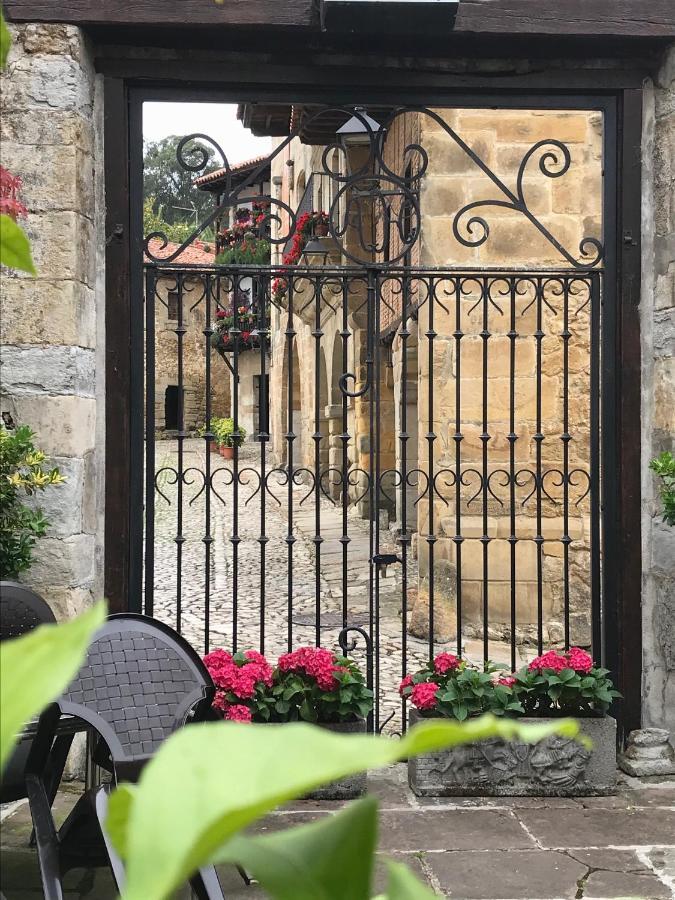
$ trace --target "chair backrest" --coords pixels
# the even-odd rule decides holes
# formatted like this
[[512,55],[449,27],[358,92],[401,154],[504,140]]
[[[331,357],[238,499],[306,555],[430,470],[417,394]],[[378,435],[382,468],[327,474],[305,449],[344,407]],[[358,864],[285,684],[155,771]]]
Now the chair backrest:
[[167,737],[184,724],[191,710],[203,713],[209,708],[215,690],[211,679],[199,656],[188,643],[169,627],[151,618],[132,614],[112,615],[94,637],[82,668],[58,703],[62,713],[74,715],[90,723],[107,743],[114,764],[140,762],[150,757]]
[[55,615],[43,598],[26,586],[14,581],[0,581],[0,640],[5,640],[19,636],[42,624],[52,624],[56,622]]

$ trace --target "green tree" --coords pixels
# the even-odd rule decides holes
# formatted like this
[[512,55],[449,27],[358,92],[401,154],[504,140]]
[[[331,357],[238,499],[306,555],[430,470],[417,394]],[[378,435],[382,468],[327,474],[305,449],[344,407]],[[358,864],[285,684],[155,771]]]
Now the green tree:
[[[198,172],[185,171],[177,160],[177,148],[181,138],[177,136],[169,136],[159,141],[146,143],[144,149],[144,198],[153,198],[153,212],[169,225],[193,225],[204,220],[214,207],[214,199],[209,193],[203,192],[194,186],[194,178],[218,169],[214,149],[198,141],[192,142],[184,152],[188,161],[196,163],[200,153],[205,153],[208,161],[206,166]],[[189,154],[188,149],[194,149],[197,153]]]

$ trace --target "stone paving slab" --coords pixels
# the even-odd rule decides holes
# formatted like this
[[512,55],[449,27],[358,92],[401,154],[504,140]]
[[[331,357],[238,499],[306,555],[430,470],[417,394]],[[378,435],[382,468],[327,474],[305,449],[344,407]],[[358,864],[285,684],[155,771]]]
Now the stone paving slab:
[[[404,764],[368,775],[369,792],[380,800],[380,852],[373,891],[382,892],[386,882],[384,855],[406,862],[440,895],[457,900],[666,900],[675,896],[675,782],[659,783],[629,779],[621,781],[617,795],[603,807],[592,806],[598,798],[448,798],[423,802],[408,791]],[[31,819],[26,803],[7,808],[1,831],[0,887],[7,900],[38,900],[42,897],[35,853],[27,847]],[[297,800],[267,817],[253,828],[258,834],[313,821],[342,809],[342,802]],[[64,900],[113,900],[115,892],[107,871],[87,872],[78,869],[67,876]],[[245,887],[232,866],[219,870],[227,900],[261,900],[265,895],[259,887]],[[76,783],[59,793],[55,807],[57,820],[62,822],[81,789]],[[183,890],[177,900],[187,900],[189,893]]]
[[555,849],[562,846],[575,847],[630,847],[637,844],[648,845],[675,844],[675,809],[664,808],[643,810],[638,808],[618,809],[589,809],[582,807],[575,809],[533,809],[523,810],[519,813],[521,821],[542,847]]

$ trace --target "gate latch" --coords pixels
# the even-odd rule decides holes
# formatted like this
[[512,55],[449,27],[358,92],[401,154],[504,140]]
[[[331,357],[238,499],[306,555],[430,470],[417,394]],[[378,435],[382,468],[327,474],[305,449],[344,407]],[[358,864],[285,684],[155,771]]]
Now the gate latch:
[[377,554],[372,557],[372,563],[380,569],[382,573],[382,577],[387,577],[387,567],[393,564],[402,562],[401,558],[395,554],[391,553],[387,554]]

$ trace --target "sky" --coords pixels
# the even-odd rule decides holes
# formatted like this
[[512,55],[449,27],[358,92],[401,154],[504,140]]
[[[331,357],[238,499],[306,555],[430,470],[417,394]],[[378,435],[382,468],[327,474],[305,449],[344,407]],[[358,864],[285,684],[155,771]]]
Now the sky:
[[143,108],[143,133],[145,141],[156,141],[168,136],[176,135],[182,136],[199,132],[210,136],[220,144],[226,154],[231,165],[251,158],[269,153],[271,149],[271,139],[255,137],[236,118],[236,104],[145,102]]

